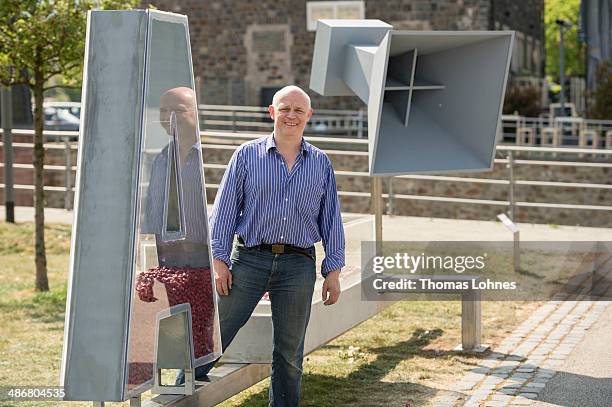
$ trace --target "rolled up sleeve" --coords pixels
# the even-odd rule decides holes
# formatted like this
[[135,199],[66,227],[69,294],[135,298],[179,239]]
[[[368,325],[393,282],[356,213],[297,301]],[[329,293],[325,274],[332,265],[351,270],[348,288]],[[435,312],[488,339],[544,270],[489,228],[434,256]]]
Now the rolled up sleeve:
[[328,163],[325,180],[325,188],[321,203],[321,209],[319,213],[318,222],[320,232],[325,253],[325,257],[322,263],[321,274],[325,277],[331,271],[340,269],[345,266],[345,238],[334,172],[330,161]]
[[232,248],[233,240],[238,220],[242,209],[243,201],[243,184],[245,171],[241,156],[241,150],[239,147],[234,153],[231,158],[218,189],[210,218],[211,238],[211,247],[214,258],[223,261],[229,266],[231,265],[230,256]]

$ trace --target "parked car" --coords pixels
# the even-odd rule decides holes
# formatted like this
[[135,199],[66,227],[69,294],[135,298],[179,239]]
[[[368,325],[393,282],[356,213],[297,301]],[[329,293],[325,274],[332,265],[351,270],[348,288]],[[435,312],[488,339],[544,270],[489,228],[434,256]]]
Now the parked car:
[[[79,131],[80,117],[80,103],[76,102],[47,102],[43,104],[44,116],[44,128],[48,130]],[[52,136],[46,137],[50,141],[55,141],[59,138]],[[76,140],[78,137],[71,137],[72,140]]]
[[44,103],[44,107],[54,108],[63,110],[67,111],[75,117],[80,118],[81,106],[81,102],[64,102],[48,101]]

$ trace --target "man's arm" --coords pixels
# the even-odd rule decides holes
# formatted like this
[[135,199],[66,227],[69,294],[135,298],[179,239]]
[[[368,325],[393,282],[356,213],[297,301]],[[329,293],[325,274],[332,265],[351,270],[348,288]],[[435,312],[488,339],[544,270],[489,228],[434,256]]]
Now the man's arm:
[[210,219],[211,239],[211,245],[214,261],[214,269],[217,288],[220,294],[227,295],[231,286],[231,275],[229,271],[231,250],[238,217],[242,208],[243,198],[244,167],[241,161],[241,151],[239,147],[232,156],[219,187],[214,203]]
[[149,179],[149,184],[147,188],[144,217],[141,226],[141,233],[153,234],[157,234],[161,235],[162,231],[164,201],[166,174],[166,166],[167,148],[164,148],[155,158],[152,164]]
[[345,239],[335,178],[332,165],[328,162],[325,184],[325,188],[318,220],[321,235],[325,252],[325,257],[322,263],[321,272],[325,279],[322,290],[322,298],[325,305],[330,305],[336,302],[340,294],[339,276],[341,269],[345,264]]

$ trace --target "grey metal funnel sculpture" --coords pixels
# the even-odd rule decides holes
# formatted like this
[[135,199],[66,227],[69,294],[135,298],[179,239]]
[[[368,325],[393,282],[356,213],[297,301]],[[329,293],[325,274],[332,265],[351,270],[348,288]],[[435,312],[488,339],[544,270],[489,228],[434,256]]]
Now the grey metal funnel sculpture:
[[482,171],[492,169],[497,130],[503,102],[513,41],[513,31],[397,31],[390,25],[378,20],[318,20],[310,84],[311,89],[324,96],[338,96],[357,95],[368,107],[369,165],[370,175],[396,175],[410,173],[433,172]]

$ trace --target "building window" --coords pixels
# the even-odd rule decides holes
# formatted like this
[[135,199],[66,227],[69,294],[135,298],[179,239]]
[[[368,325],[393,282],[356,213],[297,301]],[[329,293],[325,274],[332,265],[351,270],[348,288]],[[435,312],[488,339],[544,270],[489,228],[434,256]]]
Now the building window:
[[365,4],[363,0],[352,1],[311,1],[307,2],[307,31],[316,31],[317,20],[322,19],[365,19]]
[[269,30],[255,31],[252,32],[252,49],[256,52],[286,52],[286,47],[285,32],[277,30]]

